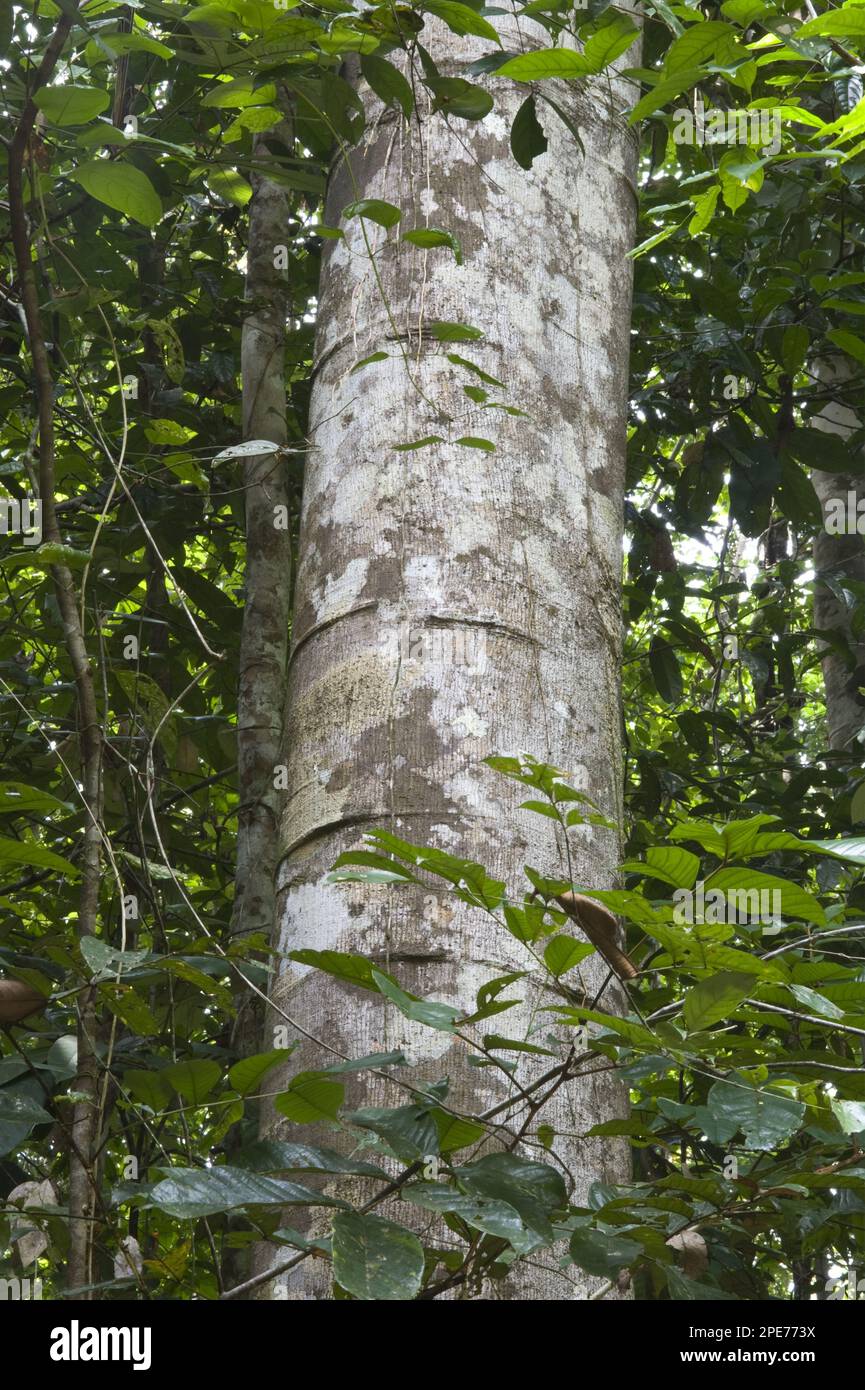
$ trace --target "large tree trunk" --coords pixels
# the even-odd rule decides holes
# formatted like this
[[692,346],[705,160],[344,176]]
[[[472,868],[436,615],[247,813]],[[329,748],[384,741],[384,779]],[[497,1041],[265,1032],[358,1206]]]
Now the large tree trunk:
[[[521,899],[525,864],[567,879],[569,866],[548,820],[518,809],[519,791],[481,763],[486,755],[524,750],[560,766],[618,823],[622,815],[619,680],[624,456],[636,141],[621,115],[635,100],[631,88],[606,79],[584,91],[560,84],[554,94],[580,129],[585,155],[550,108],[542,107],[550,150],[525,173],[509,153],[509,125],[528,90],[495,81],[496,111],[480,124],[444,119],[423,105],[408,127],[360,85],[368,113],[368,133],[332,176],[326,218],[332,226],[356,197],[388,200],[402,209],[401,228],[389,231],[353,218],[327,252],[323,271],[311,422],[314,447],[306,475],[288,707],[289,785],[278,880],[279,946],[362,951],[377,958],[413,993],[472,1009],[479,984],[527,963],[515,941],[449,895],[325,883],[336,857],[376,826],[481,862]],[[274,1002],[308,1031],[350,1056],[403,1047],[415,1065],[411,1080],[451,1076],[449,1103],[476,1113],[508,1096],[512,1083],[497,1069],[472,1070],[448,1035],[410,1024],[382,1000],[287,962],[273,990]],[[626,1179],[630,1162],[622,1141],[581,1138],[592,1125],[623,1113],[627,1094],[610,1073],[562,1088],[541,1118],[560,1132],[554,1151],[578,1202],[591,1182]],[[538,1299],[582,1297],[597,1285],[542,1252],[489,1297]],[[582,826],[571,837],[575,883],[609,888],[620,849],[615,832]],[[507,384],[507,399],[531,418],[481,408],[462,391],[479,379],[447,357],[457,352]],[[328,1297],[328,1264],[311,1260],[269,1289],[271,1297]],[[476,40],[458,40],[435,22],[434,54],[447,75],[461,75],[480,50]],[[400,243],[398,232],[428,225],[457,235],[466,260]],[[407,1097],[366,1076],[349,1087],[350,1099],[366,1105],[405,1104]],[[482,342],[440,343],[431,327],[435,321],[463,321],[484,330]],[[326,1066],[334,1057],[306,1042],[291,1065]],[[526,1036],[529,1007],[506,1014],[510,1036]],[[583,976],[597,990],[608,974],[595,956]],[[406,453],[393,447],[430,435],[448,440]],[[463,435],[493,440],[494,454],[455,443]],[[504,47],[524,47],[526,24],[518,39],[503,20]],[[389,357],[350,374],[355,362],[381,350]],[[525,1155],[547,1160],[530,1127]],[[615,979],[601,1007],[622,1005]]]
[[[814,591],[814,626],[821,632],[834,635],[836,645],[824,645],[822,658],[828,744],[832,749],[861,756],[861,746],[853,743],[865,725],[865,702],[858,689],[865,684],[865,640],[861,624],[854,628],[854,616],[858,607],[861,615],[862,600],[848,584],[865,585],[865,538],[859,533],[836,535],[821,529],[814,539],[813,560],[817,578]],[[844,366],[839,370],[827,362],[818,363],[814,373],[821,384],[839,383],[839,400],[830,401],[813,421],[814,426],[847,439],[862,426],[860,418],[842,400],[849,397],[852,372]],[[851,455],[849,473],[837,474],[813,470],[811,477],[825,515],[831,498],[846,501],[850,492],[855,494],[857,505],[865,496],[864,458]],[[861,381],[857,380],[861,396]]]

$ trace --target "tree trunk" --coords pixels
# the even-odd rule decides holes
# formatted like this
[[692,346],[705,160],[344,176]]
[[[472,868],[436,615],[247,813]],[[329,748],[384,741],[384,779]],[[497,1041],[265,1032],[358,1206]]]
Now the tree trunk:
[[[618,823],[622,817],[619,672],[624,455],[636,142],[622,115],[634,101],[632,88],[606,78],[588,89],[558,83],[552,92],[579,129],[586,154],[548,107],[541,108],[550,148],[526,173],[509,153],[509,126],[528,89],[492,81],[496,110],[481,123],[431,113],[424,88],[416,87],[421,108],[407,126],[360,84],[369,122],[365,137],[332,174],[326,221],[336,226],[346,205],[358,198],[385,199],[403,211],[399,229],[348,219],[344,240],[329,242],[322,275],[309,460],[304,495],[288,708],[289,783],[278,882],[279,947],[354,950],[376,957],[412,993],[472,1010],[481,983],[528,964],[517,942],[450,895],[325,882],[336,857],[375,827],[479,861],[521,901],[525,864],[589,887],[611,887],[620,846],[615,832],[583,826],[572,835],[571,868],[548,820],[519,809],[520,791],[481,762],[488,755],[525,751],[559,766]],[[273,991],[274,1003],[327,1045],[354,1056],[402,1047],[413,1062],[412,1082],[450,1076],[449,1104],[476,1113],[515,1093],[503,1071],[468,1069],[465,1049],[444,1034],[412,1024],[383,1001],[286,961]],[[623,1142],[582,1138],[593,1124],[625,1113],[626,1091],[609,1073],[562,1088],[541,1118],[559,1133],[551,1159],[529,1129],[523,1154],[562,1165],[574,1201],[583,1202],[591,1182],[626,1180],[631,1170]],[[583,1297],[599,1284],[542,1251],[487,1297],[538,1299]],[[311,1260],[270,1286],[270,1297],[329,1297],[328,1263]],[[446,76],[461,76],[480,51],[477,40],[457,39],[434,20],[431,48]],[[507,386],[505,400],[530,418],[487,409],[464,393],[480,379],[447,354],[467,358]],[[399,233],[428,225],[456,235],[465,258],[400,242]],[[405,1104],[408,1097],[366,1074],[347,1088],[350,1104]],[[548,42],[541,30],[500,20],[505,49]],[[441,342],[435,322],[465,322],[484,331],[482,341]],[[307,1042],[292,1059],[291,1072],[335,1060]],[[506,1014],[510,1036],[527,1035],[531,990],[526,1007]],[[582,974],[596,991],[608,977],[603,962],[592,956]],[[394,447],[431,435],[448,441],[401,453]],[[621,991],[614,979],[599,1007],[621,1007]],[[493,440],[495,453],[457,443],[462,436]],[[383,350],[389,356],[352,374],[355,362]]]
[[[274,889],[280,794],[274,772],[282,755],[283,719],[288,641],[291,557],[286,467],[280,454],[264,453],[242,459],[246,529],[246,564],[239,667],[238,712],[238,787],[240,802],[232,934],[239,937],[261,932],[269,940],[274,924]],[[266,440],[283,446],[287,441],[285,367],[287,284],[279,250],[288,235],[288,202],[283,189],[260,174],[254,174],[247,253],[246,296],[250,306],[242,332],[243,440]],[[240,1018],[237,1037],[253,1051],[257,1011],[251,998],[241,1008],[251,1016],[248,1027]],[[262,140],[255,151],[260,161],[270,157]]]
[[[814,625],[821,633],[834,634],[839,645],[825,645],[822,656],[828,741],[830,748],[856,755],[855,737],[865,727],[865,703],[858,689],[865,684],[865,638],[861,623],[854,629],[854,617],[857,606],[862,610],[861,588],[859,598],[847,587],[850,582],[865,586],[865,538],[860,534],[831,534],[824,529],[815,536],[813,558],[817,579],[814,591]],[[846,505],[849,492],[854,493],[857,505],[865,496],[862,457],[857,461],[851,453],[849,474],[837,474],[814,470],[811,477],[825,516],[830,499],[842,499]],[[847,439],[862,426],[860,418],[841,401],[831,401],[814,419],[814,426]],[[814,369],[819,383],[839,382],[841,397],[850,383],[851,371],[822,362]]]

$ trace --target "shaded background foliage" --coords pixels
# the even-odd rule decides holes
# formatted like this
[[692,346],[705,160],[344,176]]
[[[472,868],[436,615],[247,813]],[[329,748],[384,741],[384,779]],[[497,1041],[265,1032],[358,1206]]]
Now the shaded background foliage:
[[[209,5],[85,3],[26,147],[27,212],[43,328],[55,384],[55,484],[63,551],[2,538],[0,868],[0,973],[49,999],[44,1011],[5,1031],[0,1044],[0,1195],[18,1194],[0,1217],[0,1274],[38,1267],[49,1291],[61,1292],[78,1003],[85,986],[96,989],[99,1114],[97,1292],[109,1297],[218,1297],[256,1235],[305,1254],[304,1240],[281,1224],[285,1203],[316,1201],[296,1173],[402,1174],[417,1204],[445,1213],[456,1251],[355,1210],[335,1218],[333,1256],[338,1297],[395,1298],[465,1289],[555,1235],[602,1288],[628,1267],[641,1297],[821,1297],[861,1259],[865,1181],[857,1139],[865,1128],[862,946],[865,789],[861,739],[845,750],[827,747],[820,642],[831,642],[860,689],[865,575],[813,573],[813,541],[823,522],[810,470],[862,476],[862,428],[843,443],[812,424],[831,400],[861,413],[865,356],[862,246],[865,115],[861,85],[865,8],[850,3],[804,20],[792,4],[644,5],[640,245],[635,260],[624,676],[629,840],[622,892],[602,897],[627,922],[629,953],[641,971],[628,1024],[594,1019],[590,1056],[622,1067],[633,1088],[633,1118],[604,1128],[634,1143],[635,1185],[594,1191],[591,1209],[571,1212],[553,1167],[471,1159],[484,1123],[448,1114],[445,1089],[412,1099],[412,1116],[338,1119],[339,1079],[297,1077],[281,1108],[300,1122],[328,1117],[357,1141],[355,1161],[297,1146],[270,1153],[256,1146],[256,1099],[283,1050],[238,1053],[235,1000],[248,985],[267,988],[267,941],[230,936],[237,813],[235,718],[245,559],[239,375],[250,176],[257,170],[286,190],[288,448],[280,456],[298,519],[319,256],[321,200],[331,159],[362,133],[356,72],[409,120],[416,101],[432,100],[443,121],[482,119],[495,91],[438,74],[422,42],[431,15],[478,39],[477,74],[524,82],[527,95],[511,139],[524,168],[545,151],[544,123],[558,118],[551,79],[580,80],[628,52],[633,24],[613,6],[534,2],[520,9],[548,30],[550,50],[516,59],[495,47],[494,11],[445,1],[359,9],[337,0],[285,10],[253,0]],[[97,933],[81,935],[78,887],[85,825],[75,685],[50,570],[59,562],[72,569],[104,727],[104,862]],[[671,889],[735,864],[798,887],[778,935],[709,933],[699,960],[670,923]],[[31,361],[6,230],[0,309],[0,474],[10,498],[33,496],[37,439]],[[508,930],[539,946],[554,1002],[578,1028],[586,1010],[563,976],[577,965],[553,884],[534,883],[549,911],[508,900],[460,865],[427,859],[423,870],[467,881]],[[674,143],[674,112],[697,93],[722,110],[755,102],[783,112],[780,154]],[[33,69],[68,4],[39,0],[0,15],[2,101],[14,128],[33,89]],[[502,768],[549,797],[550,834],[567,834],[567,779],[529,765]],[[811,598],[818,584],[832,585],[847,614],[847,632],[816,632]],[[409,851],[383,841],[368,850],[389,860],[345,869],[404,879]],[[413,1008],[394,982],[332,960],[318,963]],[[420,253],[462,254],[445,227],[414,237]],[[387,1254],[387,1275],[370,1287],[358,1272],[364,1246]],[[413,235],[385,204],[353,212]],[[417,1183],[418,1164],[438,1153],[443,1179]],[[468,363],[483,305],[456,349]],[[586,46],[581,57],[556,44],[571,29]],[[540,1154],[546,1146],[541,1111],[531,1131]],[[478,1001],[482,1015],[507,985]]]

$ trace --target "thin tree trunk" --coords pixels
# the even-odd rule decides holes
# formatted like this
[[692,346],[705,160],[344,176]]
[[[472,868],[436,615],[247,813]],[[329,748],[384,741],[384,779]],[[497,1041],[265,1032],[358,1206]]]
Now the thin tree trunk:
[[[288,640],[291,559],[286,468],[281,454],[265,453],[242,459],[246,529],[246,565],[239,668],[238,715],[238,787],[240,800],[233,935],[261,932],[269,939],[274,924],[274,887],[279,809],[276,770],[281,758]],[[288,237],[288,203],[283,189],[256,173],[250,214],[245,292],[251,308],[244,321],[242,339],[243,424],[244,440],[267,440],[282,446],[286,441],[285,341],[287,306],[286,276],[277,249]],[[253,1045],[254,1030],[241,1026],[240,1035]],[[264,160],[268,153],[260,141],[255,156]]]
[[[75,679],[82,780],[81,793],[86,812],[81,863],[78,927],[80,937],[94,932],[98,915],[102,825],[102,735],[95,690],[73,576],[66,565],[54,565],[51,569],[66,649]],[[62,543],[54,497],[54,386],[41,318],[24,194],[24,156],[37,113],[31,95],[26,102],[9,148],[8,171],[9,209],[13,243],[35,379],[39,424],[39,485],[44,519],[43,532],[46,543]],[[92,1284],[98,1186],[97,1165],[99,1114],[97,1099],[96,1015],[95,990],[88,988],[79,993],[78,1007],[76,1099],[70,1127],[69,1196],[70,1245],[66,1275],[70,1289]],[[30,91],[49,83],[77,14],[77,0],[71,0],[54,31]]]
[[[478,124],[434,115],[419,84],[420,111],[407,127],[360,85],[368,116],[368,133],[332,175],[326,219],[333,226],[355,198],[385,199],[402,209],[401,229],[348,220],[343,241],[330,242],[323,269],[311,422],[314,449],[306,474],[289,688],[290,781],[278,879],[279,947],[357,950],[375,957],[413,993],[472,1010],[479,985],[527,963],[515,941],[451,895],[326,884],[335,857],[377,826],[482,863],[521,900],[524,864],[569,879],[570,865],[547,820],[518,809],[519,791],[481,763],[487,755],[524,750],[560,766],[617,822],[622,816],[619,681],[625,424],[636,142],[622,115],[635,99],[621,80],[584,89],[559,84],[554,95],[579,127],[586,155],[548,107],[541,108],[551,151],[524,172],[509,153],[510,122],[528,90],[495,82],[496,112]],[[502,1071],[468,1069],[465,1050],[444,1034],[410,1024],[381,1000],[289,963],[275,984],[274,1002],[305,1029],[350,1056],[402,1047],[413,1061],[412,1082],[450,1076],[449,1105],[477,1114],[513,1092]],[[631,1170],[623,1141],[583,1139],[591,1125],[624,1113],[627,1093],[609,1074],[562,1087],[540,1119],[556,1128],[555,1155],[578,1203],[592,1182],[624,1180]],[[526,1269],[488,1291],[495,1298],[577,1298],[598,1285],[540,1252]],[[620,846],[615,832],[585,827],[572,835],[573,880],[591,887],[610,887]],[[529,419],[485,409],[462,390],[481,383],[447,354],[456,353],[507,384],[506,402],[528,412]],[[310,1259],[293,1275],[270,1286],[270,1297],[329,1297],[328,1264]],[[447,76],[462,76],[479,49],[432,22],[430,47]],[[400,241],[398,232],[428,225],[458,236],[465,263],[446,249],[424,251]],[[406,1096],[369,1077],[349,1081],[349,1103],[403,1104]],[[497,19],[506,49],[548,41],[540,29]],[[435,322],[465,322],[484,331],[483,341],[440,342]],[[292,1071],[335,1060],[307,1043],[292,1059]],[[526,1036],[529,1004],[506,1015],[510,1036]],[[589,988],[599,989],[608,972],[596,956],[582,970]],[[394,448],[431,434],[449,441],[408,452]],[[520,1152],[546,1160],[532,1125]],[[493,440],[495,453],[452,442],[466,436]],[[355,362],[381,350],[389,356],[352,375]],[[620,1007],[621,993],[614,980],[600,1007]]]
[[[852,581],[854,585],[865,586],[865,537],[858,533],[837,535],[820,529],[814,539],[813,560],[817,578],[814,593],[814,626],[821,632],[835,634],[842,647],[825,645],[822,656],[828,742],[830,749],[856,754],[855,738],[865,725],[865,703],[858,687],[865,686],[865,636],[860,625],[855,631],[853,621],[856,607],[862,608],[862,597],[846,586]],[[846,505],[849,492],[855,493],[856,504],[865,498],[865,458],[856,459],[851,452],[850,473],[838,474],[812,470],[811,478],[825,515],[830,499],[842,499]],[[832,401],[814,418],[813,426],[846,439],[862,426],[860,417],[840,401]],[[830,384],[837,381],[841,388],[839,395],[848,395],[852,372],[821,361],[814,370],[819,383]]]

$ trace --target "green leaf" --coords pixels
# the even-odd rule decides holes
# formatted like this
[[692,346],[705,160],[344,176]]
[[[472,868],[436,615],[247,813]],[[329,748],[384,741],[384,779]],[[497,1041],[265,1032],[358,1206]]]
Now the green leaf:
[[441,247],[449,247],[453,252],[457,264],[462,264],[463,258],[460,242],[453,234],[443,229],[431,228],[419,228],[403,234],[402,240],[425,249]]
[[692,25],[671,44],[665,55],[664,72],[671,75],[697,66],[713,56],[721,42],[728,37],[735,37],[736,31],[731,25],[723,21],[712,20]]
[[847,330],[841,329],[832,329],[827,332],[827,337],[847,354],[861,363],[865,363],[865,340]]
[[785,986],[799,1003],[803,1005],[810,1013],[832,1019],[839,1020],[844,1018],[844,1011],[824,995],[804,985],[791,983]]
[[210,1168],[172,1168],[169,1176],[154,1185],[149,1203],[168,1214],[183,1219],[192,1219],[247,1207],[299,1205],[341,1207],[343,1203],[299,1184],[252,1173],[225,1164]]
[[790,375],[795,375],[802,367],[806,359],[810,342],[810,335],[807,328],[801,324],[796,324],[785,329],[782,341],[781,354],[782,365]]
[[147,176],[135,166],[118,160],[98,160],[81,165],[70,174],[92,197],[147,227],[155,226],[161,219],[163,212],[161,200]]
[[689,235],[695,236],[702,232],[712,220],[721,190],[720,185],[715,184],[704,193],[693,200],[695,212],[688,225]]
[[584,47],[583,56],[592,74],[599,74],[630,48],[641,31],[626,14],[608,11],[605,16],[607,20],[599,30],[590,36]]
[[135,969],[145,962],[150,954],[147,948],[137,951],[124,952],[115,949],[99,938],[92,935],[85,935],[79,943],[82,956],[95,977],[104,976],[115,976],[126,971]]
[[562,1175],[552,1166],[523,1159],[514,1154],[505,1152],[488,1155],[455,1171],[459,1186],[472,1196],[504,1201],[516,1209],[527,1227],[549,1242],[554,1238],[549,1216],[567,1206],[567,1193]]
[[534,95],[529,95],[521,105],[514,119],[510,139],[511,150],[516,161],[524,169],[530,169],[534,160],[546,152],[548,148],[548,141],[538,120]]
[[590,1273],[608,1279],[616,1276],[620,1269],[630,1266],[644,1253],[642,1245],[612,1231],[601,1231],[587,1226],[576,1230],[572,1235],[569,1246],[571,1257],[576,1264]]
[[414,999],[403,991],[389,978],[374,969],[371,974],[381,993],[386,997],[408,1018],[438,1030],[455,1033],[455,1022],[461,1010],[451,1005]]
[[770,1151],[790,1139],[798,1130],[805,1114],[805,1105],[798,1101],[771,1091],[753,1087],[746,1083],[721,1080],[714,1084],[708,1094],[707,1109],[715,1119],[742,1131],[747,1148],[760,1151]]
[[468,5],[460,3],[455,0],[423,0],[422,9],[438,17],[456,34],[461,36],[468,34],[486,38],[495,43],[500,44],[499,36],[493,25]]
[[647,850],[645,864],[638,861],[627,861],[619,867],[626,872],[639,872],[646,876],[650,876],[675,887],[689,889],[693,887],[700,869],[700,859],[691,853],[676,846],[653,846]]
[[473,436],[461,436],[453,442],[463,447],[471,448],[485,452],[496,452],[496,445],[491,441],[484,438]]
[[865,1102],[861,1101],[839,1100],[831,1097],[831,1107],[843,1132],[847,1134],[852,1134],[865,1131]]
[[551,973],[558,978],[566,973],[589,955],[594,954],[595,948],[568,935],[561,934],[555,937],[548,943],[544,951],[544,960]]
[[71,807],[71,803],[62,801],[49,793],[20,782],[0,782],[0,815],[21,812],[40,812],[48,814],[59,809],[68,811]]
[[376,54],[364,54],[361,58],[361,72],[371,89],[385,105],[396,104],[401,108],[406,119],[410,117],[414,108],[414,99],[411,87],[402,73],[390,62]]
[[481,120],[492,110],[494,103],[492,95],[483,88],[459,78],[439,78],[427,78],[427,85],[435,97],[434,110],[443,111],[446,116],[469,120]]
[[81,870],[57,854],[41,845],[31,841],[0,838],[0,863],[25,864],[57,870],[61,874],[69,878],[78,878]]
[[228,168],[216,168],[208,171],[207,178],[208,185],[217,196],[237,207],[245,207],[252,197],[252,187],[237,170]]
[[664,1271],[671,1299],[692,1301],[697,1300],[724,1301],[738,1301],[735,1295],[725,1291],[714,1285],[700,1283],[691,1279],[671,1264]]
[[339,1286],[361,1301],[402,1301],[414,1299],[420,1288],[425,1264],[424,1250],[416,1235],[393,1222],[377,1216],[355,1212],[344,1212],[334,1217],[332,1246],[334,1277]]
[[40,1104],[25,1094],[14,1091],[7,1087],[0,1087],[0,1122],[32,1125],[52,1120],[52,1116]]
[[753,992],[755,983],[753,975],[723,971],[699,982],[686,995],[683,1013],[685,1023],[690,1033],[709,1027],[720,1020],[728,1018],[743,999]]
[[553,47],[528,52],[508,60],[497,71],[498,76],[509,77],[518,81],[527,82],[549,78],[559,78],[564,79],[585,77],[593,71],[588,61],[583,55],[571,49]]
[[[453,342],[479,340],[484,336],[481,330],[472,326],[456,322],[435,320],[426,325],[428,332],[439,342]],[[462,365],[465,365],[465,361],[460,359]]]
[[705,880],[705,892],[720,890],[728,895],[739,920],[762,920],[762,903],[755,914],[754,909],[764,894],[771,909],[775,893],[781,906],[781,913],[786,917],[793,917],[822,926],[826,923],[825,912],[817,900],[798,885],[775,875],[769,875],[747,868],[730,867],[717,870]]
[[347,205],[343,210],[342,216],[348,220],[358,217],[372,221],[386,228],[396,225],[400,220],[402,215],[400,209],[388,202],[377,199],[361,199]]
[[[425,1210],[456,1215],[473,1228],[509,1241],[519,1250],[524,1251],[523,1240],[527,1233],[524,1224],[515,1208],[506,1202],[496,1201],[484,1201],[462,1193],[457,1187],[442,1183],[426,1182],[409,1185],[402,1190],[403,1199]],[[536,1248],[538,1241],[537,1236],[531,1236],[528,1249]]]
[[374,992],[379,992],[379,988],[374,978],[375,970],[374,964],[363,956],[335,951],[321,951],[306,948],[289,953],[289,958],[299,963],[311,966],[328,974]]
[[436,1107],[431,1113],[438,1135],[438,1152],[443,1155],[454,1152],[477,1143],[486,1133],[485,1126],[481,1123],[452,1115]]
[[318,1072],[303,1072],[293,1079],[288,1090],[274,1100],[274,1106],[284,1117],[296,1123],[302,1124],[335,1119],[344,1100],[345,1088],[342,1083],[330,1080]]
[[113,1013],[122,1020],[131,1031],[141,1037],[154,1037],[160,1032],[160,1025],[147,1003],[131,986],[122,985],[100,984],[99,995]]
[[434,444],[445,442],[442,436],[435,435],[431,435],[406,443],[398,444],[392,446],[395,452],[407,452],[416,450]]
[[629,124],[634,124],[664,106],[670,101],[706,77],[706,73],[700,68],[678,70],[673,74],[664,77],[635,105],[628,118]]
[[252,1144],[233,1155],[233,1162],[237,1167],[256,1172],[288,1172],[292,1171],[367,1176],[389,1181],[389,1175],[374,1165],[327,1148],[273,1140],[263,1140]]
[[372,1131],[385,1141],[397,1158],[407,1163],[411,1163],[422,1157],[440,1153],[437,1125],[427,1108],[416,1105],[390,1109],[370,1107],[344,1114],[344,1123]]
[[160,1076],[172,1086],[183,1099],[197,1105],[203,1101],[221,1078],[221,1067],[216,1061],[203,1059],[184,1060],[161,1070]]
[[655,636],[650,643],[649,662],[654,683],[660,695],[668,704],[676,704],[681,700],[683,686],[680,666],[675,652],[668,642],[661,638]]
[[133,1069],[123,1073],[123,1086],[134,1098],[157,1113],[169,1107],[172,1100],[171,1088],[162,1079],[161,1072],[139,1069]]
[[796,38],[806,38],[814,36],[823,36],[857,38],[865,37],[865,11],[849,6],[843,6],[829,11],[800,25],[796,31]]
[[34,102],[49,122],[59,125],[73,125],[84,124],[103,112],[110,104],[110,95],[105,89],[71,84],[39,88],[34,97]]

